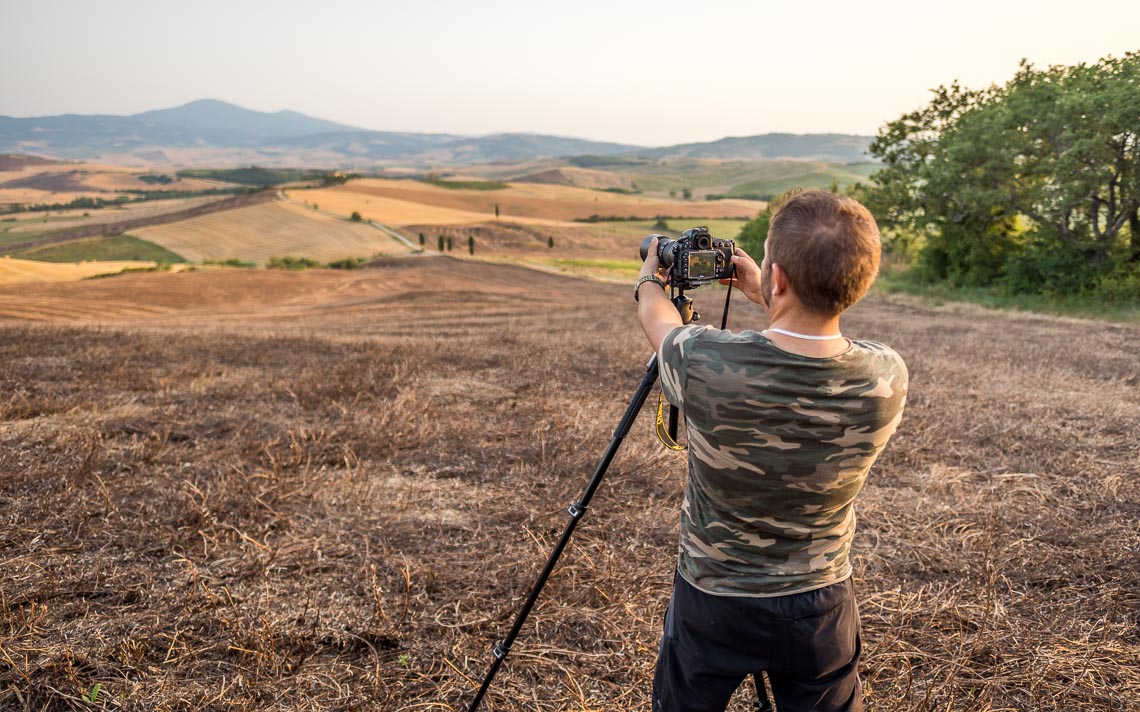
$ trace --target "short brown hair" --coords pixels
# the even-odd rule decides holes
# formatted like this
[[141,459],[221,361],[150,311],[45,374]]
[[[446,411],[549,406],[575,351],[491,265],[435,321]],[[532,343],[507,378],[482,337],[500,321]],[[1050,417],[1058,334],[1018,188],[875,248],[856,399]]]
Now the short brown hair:
[[878,272],[881,250],[880,234],[874,218],[862,204],[852,198],[825,191],[813,189],[786,194],[773,204],[773,213],[767,239],[767,254],[770,262],[779,264],[786,274],[794,292],[806,308],[829,316],[841,313],[864,296]]

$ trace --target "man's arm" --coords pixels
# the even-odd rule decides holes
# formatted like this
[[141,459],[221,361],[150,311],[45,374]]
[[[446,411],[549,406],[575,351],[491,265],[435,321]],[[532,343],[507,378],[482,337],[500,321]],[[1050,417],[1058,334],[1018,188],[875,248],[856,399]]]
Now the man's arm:
[[[638,319],[652,349],[660,355],[662,343],[669,332],[683,324],[680,314],[661,288],[655,283],[647,282],[640,285],[638,292]],[[657,254],[657,242],[655,238],[650,244],[647,255],[639,276],[653,275],[662,277]]]

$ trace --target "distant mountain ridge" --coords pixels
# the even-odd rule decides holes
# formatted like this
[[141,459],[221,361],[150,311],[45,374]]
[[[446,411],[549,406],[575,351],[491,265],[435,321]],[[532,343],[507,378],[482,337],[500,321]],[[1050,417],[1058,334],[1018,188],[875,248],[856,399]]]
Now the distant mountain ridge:
[[871,160],[865,155],[872,137],[835,134],[800,135],[770,134],[656,148],[539,134],[509,133],[476,136],[430,133],[373,131],[316,118],[292,111],[261,112],[206,98],[176,107],[126,116],[69,114],[57,116],[22,118],[0,116],[0,153],[38,154],[66,160],[124,160],[146,164],[169,163],[216,165],[223,162],[281,166],[359,167],[395,163],[422,165],[457,165],[583,155],[607,156],[628,155],[649,158],[789,159],[847,163]]

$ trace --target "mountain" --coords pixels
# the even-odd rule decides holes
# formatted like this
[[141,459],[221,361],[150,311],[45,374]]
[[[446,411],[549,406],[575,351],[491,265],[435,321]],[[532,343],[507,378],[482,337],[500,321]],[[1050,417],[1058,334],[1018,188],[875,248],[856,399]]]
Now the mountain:
[[771,134],[657,148],[537,134],[506,133],[477,137],[442,134],[372,131],[308,116],[294,111],[260,112],[207,98],[177,107],[123,116],[73,114],[28,118],[0,117],[0,153],[38,154],[61,159],[94,159],[142,165],[175,163],[189,165],[255,164],[266,166],[365,168],[396,162],[424,167],[577,156],[627,156],[648,158],[728,158],[741,160],[781,158],[846,163],[868,160],[864,153],[872,138],[834,134],[814,135]]
[[285,110],[274,113],[260,112],[246,109],[218,100],[205,99],[188,103],[174,108],[144,112],[127,117],[154,126],[173,126],[204,135],[208,134],[241,136],[250,141],[262,143],[300,136],[339,131],[353,131],[357,128]]

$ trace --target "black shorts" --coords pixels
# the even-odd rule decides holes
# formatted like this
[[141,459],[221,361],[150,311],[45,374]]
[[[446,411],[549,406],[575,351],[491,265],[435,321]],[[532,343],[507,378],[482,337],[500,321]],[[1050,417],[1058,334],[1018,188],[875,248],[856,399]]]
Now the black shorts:
[[653,686],[653,712],[723,712],[733,693],[747,675],[767,672],[778,712],[835,711],[856,712],[863,709],[857,666],[861,650],[858,613],[851,579],[816,590],[772,598],[716,596],[699,591],[678,574],[666,616],[662,641]]

